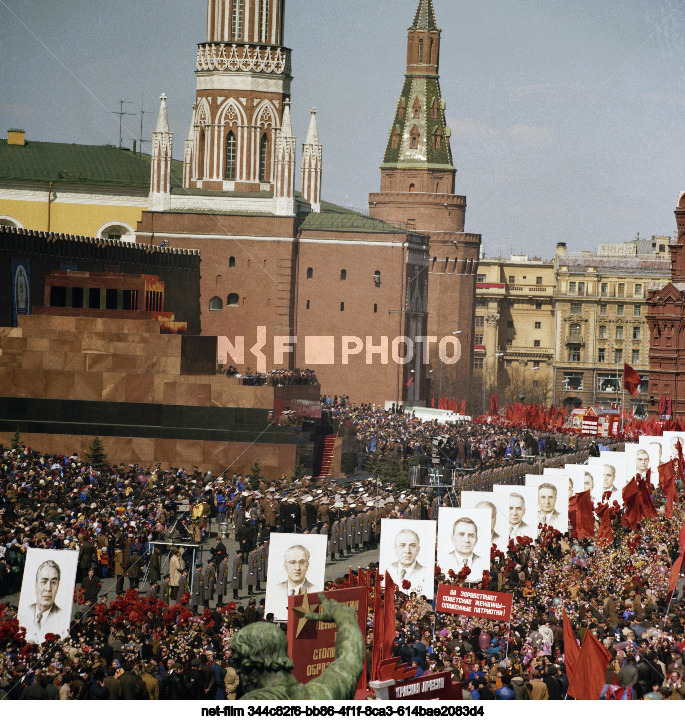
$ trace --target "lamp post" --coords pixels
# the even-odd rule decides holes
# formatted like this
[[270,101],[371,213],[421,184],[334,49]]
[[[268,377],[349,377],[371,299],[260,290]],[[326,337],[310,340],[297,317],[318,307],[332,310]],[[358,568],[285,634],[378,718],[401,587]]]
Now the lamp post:
[[487,375],[487,362],[489,358],[497,358],[502,357],[505,353],[499,352],[492,355],[485,357],[484,362],[483,390],[483,415],[486,411],[486,397]]
[[[442,397],[442,391],[443,369],[443,360],[441,355],[440,358],[440,368],[439,391],[439,397]],[[458,335],[462,333],[461,329],[456,331],[452,332],[452,335]]]

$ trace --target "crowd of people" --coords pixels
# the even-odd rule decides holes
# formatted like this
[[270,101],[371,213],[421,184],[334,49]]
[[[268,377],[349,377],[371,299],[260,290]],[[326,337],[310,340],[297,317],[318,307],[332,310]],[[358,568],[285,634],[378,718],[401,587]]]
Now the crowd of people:
[[[344,587],[356,552],[378,547],[381,518],[435,519],[439,505],[455,502],[438,488],[399,488],[392,482],[365,479],[354,482],[287,478],[257,481],[239,474],[216,476],[202,471],[114,465],[96,469],[74,454],[48,456],[21,445],[3,449],[0,479],[0,698],[104,699],[230,699],[239,694],[239,680],[230,658],[229,640],[242,626],[265,618],[262,596],[266,582],[269,534],[274,531],[327,534],[330,561],[340,562],[341,574],[328,588]],[[678,533],[685,520],[685,507],[678,503],[673,519],[660,516],[643,522],[639,534],[621,527],[620,516],[614,519],[614,543],[605,547],[549,531],[532,544],[521,538],[504,553],[493,552],[488,588],[514,593],[511,625],[474,618],[435,613],[433,604],[407,587],[396,595],[396,654],[414,665],[416,675],[449,669],[471,698],[562,698],[568,693],[561,616],[565,610],[579,638],[591,631],[608,647],[613,658],[606,671],[607,683],[631,689],[632,697],[684,698],[685,615],[682,594],[667,603],[667,571],[678,554]],[[431,455],[435,438],[448,438],[457,458],[484,484],[526,464],[512,456],[517,441],[531,451],[530,463],[560,464],[567,456],[579,461],[587,451],[576,436],[552,435],[474,424],[446,426],[367,406],[358,408],[341,399],[328,403],[332,415],[363,444],[363,455],[390,454],[405,459]],[[79,549],[73,621],[67,638],[47,637],[42,645],[28,642],[17,621],[15,598],[20,589],[27,548]],[[455,581],[446,569],[436,569],[435,584]],[[370,613],[366,649],[371,659],[374,618]],[[229,554],[223,534],[232,534],[238,549]],[[192,546],[202,547],[210,558],[193,556]]]
[[276,369],[265,373],[253,372],[249,370],[244,374],[240,374],[233,365],[229,365],[226,371],[226,376],[240,378],[242,385],[263,386],[273,386],[277,387],[301,385],[312,385],[319,384],[314,370],[308,369]]

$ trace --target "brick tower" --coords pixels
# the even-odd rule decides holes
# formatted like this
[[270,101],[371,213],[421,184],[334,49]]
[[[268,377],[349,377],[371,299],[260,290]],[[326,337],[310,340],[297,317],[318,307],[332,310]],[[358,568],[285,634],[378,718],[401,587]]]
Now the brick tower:
[[[282,128],[286,102],[290,100],[290,50],[283,46],[284,0],[208,0],[207,19],[207,41],[198,46],[196,99],[188,138],[185,143],[183,184],[185,188],[224,191],[273,193],[278,180],[278,168],[290,162],[276,154],[290,143],[281,143],[279,137]],[[281,213],[293,214],[292,202],[278,203]],[[292,188],[287,188],[285,197],[292,198]],[[287,182],[292,183],[293,173],[289,173]]]
[[[471,379],[473,360],[473,333],[476,271],[480,247],[480,235],[464,233],[466,197],[454,194],[456,169],[453,164],[450,142],[450,130],[445,123],[445,102],[441,95],[439,80],[440,31],[436,24],[433,0],[419,0],[413,23],[408,32],[406,75],[382,164],[380,192],[369,195],[370,216],[430,235],[430,250],[428,300],[428,335],[440,338],[458,331],[463,354],[456,365],[444,366],[443,395],[464,395]],[[433,355],[431,362],[433,380],[430,393],[437,396],[440,361]]]

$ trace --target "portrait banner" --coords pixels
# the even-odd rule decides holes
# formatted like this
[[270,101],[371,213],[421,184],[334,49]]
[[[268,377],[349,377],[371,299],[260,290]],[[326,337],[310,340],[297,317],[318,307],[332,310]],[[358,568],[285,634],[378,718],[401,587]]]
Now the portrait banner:
[[639,473],[643,478],[647,475],[647,470],[650,469],[650,479],[651,485],[656,487],[658,484],[658,466],[661,461],[663,454],[662,444],[663,440],[661,437],[642,437],[646,439],[644,443],[625,443],[626,475],[628,482]]
[[531,486],[495,484],[492,489],[501,499],[507,513],[509,540],[513,540],[518,543],[517,539],[527,537],[533,541],[538,537],[537,516],[537,490]]
[[571,474],[568,469],[568,465],[562,468],[543,468],[543,476],[552,476],[564,478],[566,479],[568,486],[568,497],[570,498],[575,492],[574,481]]
[[[320,601],[318,593],[288,597],[288,617],[287,630],[289,655],[294,664],[292,671],[299,682],[306,683],[319,676],[335,659],[335,648],[337,629],[334,623],[315,621],[308,621],[305,617],[306,613],[319,611]],[[368,587],[355,587],[323,592],[325,597],[355,609],[362,637],[366,639],[366,632],[368,604]],[[357,688],[366,688],[366,673],[361,674]]]
[[435,561],[436,521],[428,520],[381,519],[381,530],[379,560],[380,573],[383,574],[387,571],[401,593],[408,595],[414,592],[432,600],[434,593],[434,573]]
[[568,479],[564,477],[525,474],[525,485],[537,488],[537,521],[538,527],[544,525],[553,528],[563,534],[568,531]]
[[436,599],[436,612],[494,619],[507,622],[510,620],[513,602],[513,594],[466,588],[445,584],[439,584]]
[[503,509],[498,497],[493,492],[477,491],[462,491],[461,496],[461,507],[465,509],[481,509],[491,512],[491,532],[490,545],[495,545],[498,550],[506,552],[509,540],[508,533],[507,512]]
[[663,444],[663,448],[662,463],[670,459],[678,461],[678,454],[676,445],[679,440],[682,447],[682,451],[685,456],[685,432],[665,431],[662,438]]
[[482,582],[483,571],[490,570],[491,515],[490,510],[442,507],[439,510],[438,525],[437,564],[446,577],[459,573],[465,566],[471,571],[465,580],[469,582]]
[[588,467],[600,467],[599,477],[594,485],[592,495],[593,501],[600,502],[607,491],[611,493],[609,500],[610,505],[615,500],[622,506],[622,490],[628,482],[626,468],[626,456],[624,452],[600,452],[600,457],[589,457],[588,462]]
[[315,534],[272,533],[270,537],[267,584],[265,598],[265,614],[273,613],[275,620],[286,621],[288,616],[288,597],[323,591],[328,540],[327,536]]
[[72,616],[73,596],[77,569],[78,551],[29,548],[27,552],[18,607],[18,620],[20,625],[27,630],[26,640],[41,644],[49,633],[61,637],[68,635]]

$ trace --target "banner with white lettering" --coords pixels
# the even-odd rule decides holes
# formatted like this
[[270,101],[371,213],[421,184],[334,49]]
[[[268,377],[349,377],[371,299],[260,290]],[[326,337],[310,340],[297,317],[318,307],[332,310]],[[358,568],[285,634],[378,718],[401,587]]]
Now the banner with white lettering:
[[510,621],[513,599],[513,594],[461,587],[445,584],[439,584],[436,599],[436,612],[441,613],[449,613],[462,615],[495,619],[503,621]]

